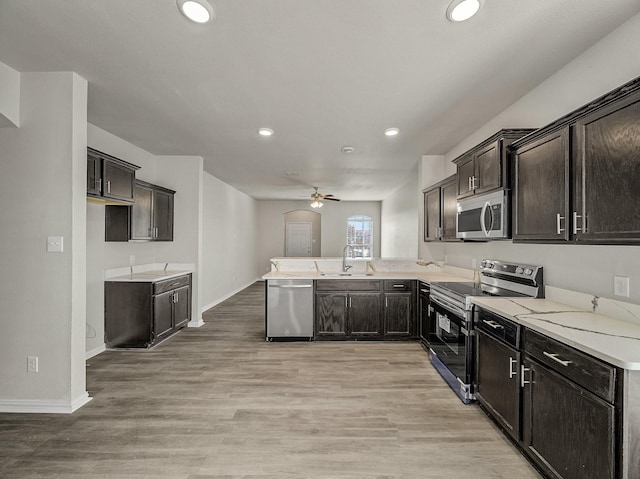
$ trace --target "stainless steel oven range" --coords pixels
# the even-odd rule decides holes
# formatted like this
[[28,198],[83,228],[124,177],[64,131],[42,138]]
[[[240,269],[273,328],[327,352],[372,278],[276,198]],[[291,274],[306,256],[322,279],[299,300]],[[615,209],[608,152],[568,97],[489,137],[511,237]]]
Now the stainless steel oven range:
[[474,364],[474,355],[473,307],[470,297],[486,295],[506,297],[544,297],[543,276],[543,267],[511,263],[488,259],[481,262],[480,273],[480,282],[431,282],[429,314],[429,353],[432,364],[465,404],[474,400],[472,387]]

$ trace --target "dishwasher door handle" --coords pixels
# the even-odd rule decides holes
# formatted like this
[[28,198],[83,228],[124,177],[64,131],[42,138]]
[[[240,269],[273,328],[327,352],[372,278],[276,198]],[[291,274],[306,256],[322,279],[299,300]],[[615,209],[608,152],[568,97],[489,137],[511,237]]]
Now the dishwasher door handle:
[[269,285],[270,288],[282,288],[286,289],[291,288],[310,288],[313,286],[309,284],[304,284],[306,285]]

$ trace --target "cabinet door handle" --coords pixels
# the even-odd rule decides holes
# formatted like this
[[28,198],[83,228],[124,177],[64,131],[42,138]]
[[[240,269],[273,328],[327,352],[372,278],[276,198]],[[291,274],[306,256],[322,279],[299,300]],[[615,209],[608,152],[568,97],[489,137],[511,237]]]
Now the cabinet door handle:
[[567,367],[573,362],[568,360],[563,360],[559,358],[558,359],[558,354],[553,353],[549,353],[545,351],[543,351],[543,355],[550,358],[556,362],[566,367]]
[[483,318],[482,322],[486,324],[495,330],[503,329],[505,328],[501,325],[493,321],[489,320],[484,320]]
[[174,294],[174,299],[175,297],[174,303],[178,303],[179,301],[179,295],[176,291]]
[[527,368],[523,365],[521,365],[521,387],[524,388],[526,384],[531,384],[532,382],[531,380],[527,381],[525,379],[525,372],[530,371],[532,370],[529,368]]
[[403,284],[395,284],[394,283],[393,288],[403,288],[406,286]]
[[517,370],[514,370],[514,365],[516,365],[518,360],[511,357],[509,359],[510,364],[509,365],[509,379],[511,379],[517,375]]
[[468,191],[472,191],[472,177],[468,177]]
[[101,192],[102,188],[102,180],[103,179],[99,178],[95,181],[96,190]]
[[345,308],[348,308],[349,307],[348,300],[349,299],[346,295],[345,298]]
[[385,308],[388,308],[388,299],[389,298],[385,297]]
[[109,179],[107,182],[107,192],[110,193],[111,193],[111,182]]
[[158,236],[158,229],[156,226],[154,229],[154,238],[157,238]]
[[353,297],[349,296],[349,308],[353,307],[352,306],[352,298]]
[[425,293],[429,293],[429,291],[430,290],[421,288],[420,291],[420,292]]
[[[586,233],[586,228],[585,219],[582,215],[578,215],[576,210],[573,213],[573,234],[577,234],[579,230],[581,233]],[[583,220],[582,224],[583,223],[581,227],[578,227],[577,222],[578,222],[578,218],[584,219]]]
[[565,231],[565,229],[563,228],[561,228],[561,221],[565,219],[566,218],[559,213],[556,216],[556,221],[557,233],[558,235]]

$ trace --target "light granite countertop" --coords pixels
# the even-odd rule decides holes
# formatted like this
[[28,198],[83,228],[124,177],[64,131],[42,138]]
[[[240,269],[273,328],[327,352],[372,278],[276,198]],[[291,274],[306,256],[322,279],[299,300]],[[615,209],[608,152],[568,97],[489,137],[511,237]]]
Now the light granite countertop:
[[162,281],[194,272],[193,264],[173,263],[153,263],[151,264],[137,265],[106,270],[104,276],[104,281],[129,282],[155,282]]
[[473,297],[472,302],[479,306],[575,348],[626,370],[640,370],[640,325],[600,314],[577,307],[546,299],[483,297]]
[[273,271],[262,276],[263,280],[292,279],[309,279],[313,280],[326,279],[332,280],[339,279],[343,280],[356,279],[389,280],[400,280],[405,279],[414,280],[418,280],[426,282],[443,282],[447,281],[456,282],[468,282],[473,280],[469,278],[441,272],[378,272],[366,274],[362,273],[355,273],[348,275],[344,275],[340,273],[325,273],[306,271],[285,271],[283,272]]

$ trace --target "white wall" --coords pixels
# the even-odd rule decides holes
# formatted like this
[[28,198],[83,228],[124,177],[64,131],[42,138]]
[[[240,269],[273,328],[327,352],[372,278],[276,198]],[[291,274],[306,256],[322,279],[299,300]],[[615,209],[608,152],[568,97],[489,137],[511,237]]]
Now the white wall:
[[[73,73],[22,73],[20,88],[20,128],[0,128],[0,163],[4,166],[0,178],[0,222],[3,248],[0,253],[3,274],[0,281],[0,410],[70,412],[88,401],[85,383],[85,353],[84,349],[86,292],[84,282],[86,199],[86,122],[87,82]],[[46,239],[48,235],[64,237],[63,253],[46,253]],[[39,360],[39,373],[27,373],[27,356],[37,356]]]
[[[514,126],[541,127],[636,77],[640,74],[640,57],[637,47],[640,43],[640,15],[636,15],[493,119],[446,154],[447,163],[500,129]],[[631,301],[640,303],[640,246],[529,245],[517,244],[508,241],[483,244],[446,244],[445,251],[449,264],[471,268],[471,259],[487,257],[499,259],[523,261],[545,266],[545,284],[606,297],[613,297],[613,275],[630,276]]]
[[204,178],[203,211],[204,209],[202,256],[203,269],[201,274],[202,290],[202,307],[206,309],[214,305],[234,292],[257,280],[256,268],[257,220],[257,201],[205,172]]
[[381,257],[416,258],[418,254],[418,225],[415,220],[419,215],[419,196],[416,202],[416,191],[419,183],[417,174],[412,180],[384,199],[381,205]]
[[[343,201],[341,202],[328,202],[318,211],[321,215],[322,238],[321,251],[323,257],[341,257],[343,249],[346,243],[346,225],[348,216],[361,214],[371,216],[374,222],[374,257],[380,257],[380,234],[381,202],[357,202]],[[313,211],[308,201],[257,201],[258,222],[257,233],[257,275],[261,276],[270,270],[269,258],[280,257],[285,256],[285,236],[284,213],[296,210],[306,210]]]

